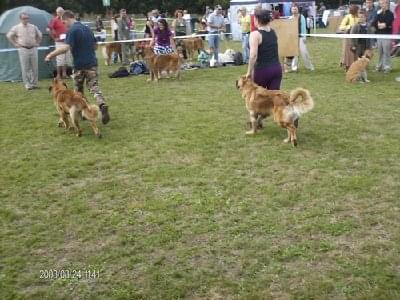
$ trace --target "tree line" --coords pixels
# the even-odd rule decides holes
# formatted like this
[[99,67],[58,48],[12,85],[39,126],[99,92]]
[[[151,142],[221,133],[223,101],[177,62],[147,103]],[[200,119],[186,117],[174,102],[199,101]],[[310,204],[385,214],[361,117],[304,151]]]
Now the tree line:
[[[229,0],[149,0],[110,0],[111,4],[110,9],[117,13],[121,8],[125,8],[131,14],[144,14],[153,9],[158,9],[162,12],[166,12],[173,14],[176,9],[186,9],[190,12],[200,14],[205,12],[205,6],[208,5],[212,7],[217,4],[220,4],[225,9],[229,8]],[[45,0],[0,0],[0,11],[3,12],[5,10],[24,5],[30,5],[53,13],[58,6],[61,6],[66,9],[69,9],[75,12],[84,13],[104,14],[107,11],[103,4],[102,0],[92,0],[88,1],[74,0],[57,0],[53,1]]]
[[[190,13],[204,14],[206,5],[212,7],[217,4],[219,4],[225,9],[229,8],[230,0],[110,0],[111,4],[110,9],[117,13],[122,8],[126,8],[130,14],[144,14],[153,9],[158,9],[162,12],[167,12],[171,15],[177,9],[187,9]],[[57,0],[53,1],[47,0],[0,0],[0,13],[8,9],[24,5],[29,5],[52,12],[59,6],[69,9],[75,12],[84,13],[104,14],[107,11],[103,4],[102,0],[92,0],[88,1],[74,0]],[[329,8],[336,8],[340,2],[336,0],[317,0],[317,4],[323,2]],[[345,3],[348,1],[339,1]]]

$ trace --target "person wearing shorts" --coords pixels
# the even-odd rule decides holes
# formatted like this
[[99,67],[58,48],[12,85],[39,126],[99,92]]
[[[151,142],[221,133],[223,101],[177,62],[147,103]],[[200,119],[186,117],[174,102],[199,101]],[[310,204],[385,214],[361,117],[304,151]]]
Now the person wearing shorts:
[[[56,16],[49,22],[48,26],[48,30],[51,36],[55,42],[55,48],[57,49],[61,48],[65,46],[65,42],[66,34],[67,30],[61,19],[61,18],[65,10],[61,7],[56,8]],[[57,79],[63,78],[67,78],[67,68],[72,65],[72,59],[70,51],[69,51],[61,55],[57,56],[56,60],[57,72]]]

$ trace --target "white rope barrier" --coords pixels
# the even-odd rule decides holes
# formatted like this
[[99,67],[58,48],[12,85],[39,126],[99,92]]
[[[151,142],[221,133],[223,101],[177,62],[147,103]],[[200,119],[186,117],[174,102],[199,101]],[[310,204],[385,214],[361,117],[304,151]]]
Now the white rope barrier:
[[399,39],[400,41],[400,35],[396,34],[397,35],[391,34],[303,34],[300,36],[313,37],[327,38],[348,39],[384,39],[395,40]]
[[[400,40],[400,34],[393,35],[391,34],[302,34],[301,36],[309,37],[324,38],[349,39],[377,39],[396,40]],[[124,40],[101,42],[97,42],[98,45],[103,45],[115,43],[129,43],[147,41],[151,41],[153,38],[141,38],[137,39]],[[197,34],[182,36],[177,36],[173,39],[186,39],[199,37],[203,37],[225,35],[232,35],[232,33],[220,33],[216,34]],[[10,48],[6,49],[0,49],[0,53],[9,52],[19,50],[16,48]],[[46,47],[38,47],[37,50],[48,50],[55,47],[53,46]],[[395,45],[400,47],[400,44]]]
[[[7,49],[0,49],[0,53],[11,52],[16,51],[19,49],[17,48],[9,48]],[[36,47],[37,50],[48,50],[52,48],[55,48],[55,46],[48,46],[46,47],[42,46],[40,47]]]
[[[102,45],[114,43],[128,43],[146,41],[150,41],[153,39],[151,38],[141,38],[139,39],[121,40],[116,41],[98,42],[97,43],[98,45]],[[196,35],[177,36],[172,38],[177,39],[184,39],[200,37],[214,36],[218,36],[222,34],[194,34]],[[224,35],[230,35],[233,33],[221,33]]]
[[[98,42],[96,43],[99,45],[103,45],[115,43],[128,43],[146,41],[150,41],[153,39],[151,38],[140,38],[140,39],[120,40],[116,41]],[[198,34],[200,35],[194,34],[196,35],[190,35],[174,37],[174,39],[185,39],[190,38],[203,37],[215,35],[222,35],[220,34]],[[17,48],[9,48],[5,49],[0,49],[0,53],[5,52],[11,52],[16,51],[19,49]],[[43,47],[37,47],[37,50],[48,50],[55,47],[56,46],[49,46],[45,47],[41,46]],[[225,35],[229,35],[233,33],[231,33],[222,33]]]

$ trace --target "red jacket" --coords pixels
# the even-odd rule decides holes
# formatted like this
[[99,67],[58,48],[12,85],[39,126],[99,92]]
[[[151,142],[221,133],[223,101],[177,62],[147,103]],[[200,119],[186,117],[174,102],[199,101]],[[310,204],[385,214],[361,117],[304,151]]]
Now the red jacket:
[[256,31],[257,29],[257,27],[256,27],[254,22],[255,16],[256,15],[252,14],[250,16],[251,21],[250,28],[251,32]]
[[395,34],[399,34],[400,32],[400,5],[397,5],[395,9],[394,18],[394,20],[392,24],[392,33]]

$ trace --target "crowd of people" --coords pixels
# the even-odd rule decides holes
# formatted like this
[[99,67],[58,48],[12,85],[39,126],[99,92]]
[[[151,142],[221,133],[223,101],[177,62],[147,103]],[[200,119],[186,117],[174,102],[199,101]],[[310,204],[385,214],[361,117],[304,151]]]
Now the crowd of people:
[[[96,56],[97,40],[89,27],[81,23],[73,12],[58,6],[53,19],[49,22],[47,30],[55,43],[55,50],[49,53],[45,58],[46,63],[56,57],[57,75],[58,80],[67,78],[67,68],[73,66],[74,72],[73,79],[76,90],[83,94],[85,84],[97,102],[102,115],[102,124],[107,124],[110,120],[107,104],[99,86],[98,75],[98,64]],[[18,49],[24,86],[28,91],[38,88],[38,48],[42,39],[42,34],[36,25],[29,23],[29,17],[28,13],[21,13],[20,18],[20,23],[11,28],[7,35],[9,42]],[[150,45],[154,50],[155,54],[166,54],[177,51],[173,37],[191,34],[191,29],[184,17],[187,11],[177,10],[175,14],[175,19],[170,27],[164,16],[160,15],[158,10],[153,10],[148,15],[145,31],[146,36],[152,38]],[[127,13],[125,9],[121,9],[119,16],[114,17],[111,23],[115,41],[134,39],[135,22]],[[201,28],[203,32],[219,33],[224,30],[225,22],[221,14],[222,8],[218,5],[213,12],[209,13],[205,21],[207,28]],[[209,37],[209,43],[214,54],[218,59],[219,41],[219,34]],[[122,42],[122,64],[129,64],[128,54],[130,45]],[[104,30],[104,26],[101,18],[96,18],[96,31]]]
[[[175,42],[170,37],[188,36],[195,32],[200,35],[204,34],[225,32],[227,23],[230,23],[227,19],[226,12],[222,10],[221,6],[217,5],[213,11],[207,5],[204,16],[199,19],[191,16],[187,10],[178,9],[174,13],[172,22],[168,23],[165,14],[161,14],[158,9],[152,10],[146,14],[146,21],[143,34],[143,38],[152,38],[152,45],[155,46],[156,54],[166,54],[176,50]],[[128,15],[125,9],[121,9],[119,14],[112,17],[110,23],[113,40],[116,41],[128,40],[136,38],[139,32],[136,28],[134,19]],[[122,64],[126,66],[129,62],[127,58],[129,53],[132,51],[131,44],[127,43],[123,43],[122,52]],[[215,53],[216,60],[218,56],[217,51],[219,44],[219,37],[213,37],[209,42],[213,45],[210,49],[211,53]],[[98,19],[96,22],[96,31],[100,31],[104,28]],[[214,22],[220,23],[219,28],[214,28]],[[115,56],[114,61],[118,58]]]
[[[47,56],[46,60],[56,57],[57,78],[67,78],[67,68],[73,66],[75,72],[74,79],[76,89],[82,92],[85,80],[105,115],[105,124],[109,119],[107,106],[98,85],[96,50],[94,36],[90,29],[75,18],[74,14],[59,7],[56,11],[54,17],[48,25],[48,32],[55,42],[55,50]],[[238,20],[241,30],[243,61],[248,64],[248,74],[259,84],[270,89],[279,89],[283,71],[279,61],[276,35],[269,25],[270,21],[281,16],[275,11],[262,9],[260,5],[250,12],[244,7],[240,8]],[[375,8],[372,0],[365,0],[365,8],[360,9],[357,5],[350,6],[349,12],[343,19],[339,28],[344,33],[364,34],[368,33],[385,34],[398,33],[400,29],[400,5],[396,11],[396,18],[389,8],[389,0],[379,0],[379,8]],[[194,28],[186,10],[175,10],[173,21],[169,25],[166,19],[158,10],[153,10],[148,13],[144,31],[145,37],[151,38],[151,45],[157,55],[177,52],[176,37],[192,34]],[[7,35],[8,39],[19,51],[23,80],[26,90],[38,88],[38,61],[37,50],[43,35],[36,26],[29,23],[29,15],[22,13],[20,17],[20,24],[13,27]],[[368,49],[377,48],[379,56],[376,70],[387,73],[391,71],[391,57],[392,39],[344,39],[341,63],[345,70]],[[207,33],[210,54],[218,62],[221,34],[226,31],[226,17],[221,6],[217,4],[213,9],[206,7],[205,14],[199,21],[196,33]],[[129,40],[135,37],[135,22],[125,9],[121,9],[118,15],[113,16],[111,23],[113,39],[117,41]],[[310,70],[315,70],[306,46],[307,18],[301,14],[298,6],[294,2],[290,9],[292,17],[297,17],[299,24],[299,52],[305,67]],[[122,43],[122,64],[129,64],[130,43]],[[289,57],[290,69],[295,72],[298,68],[299,57]],[[105,30],[101,18],[96,18],[96,31]]]
[[[343,19],[339,27],[340,31],[344,33],[357,34],[362,34],[373,33],[377,35],[388,34],[399,30],[399,26],[393,27],[395,18],[393,13],[389,10],[389,0],[379,0],[379,8],[375,8],[372,0],[366,0],[365,4],[365,8],[359,9],[358,5],[351,5],[348,13]],[[344,40],[342,53],[341,64],[347,71],[352,63],[364,54],[365,50],[370,49],[377,48],[378,52],[378,63],[376,66],[376,71],[380,72],[389,73],[392,68],[391,58],[392,40],[390,39],[348,39]]]

